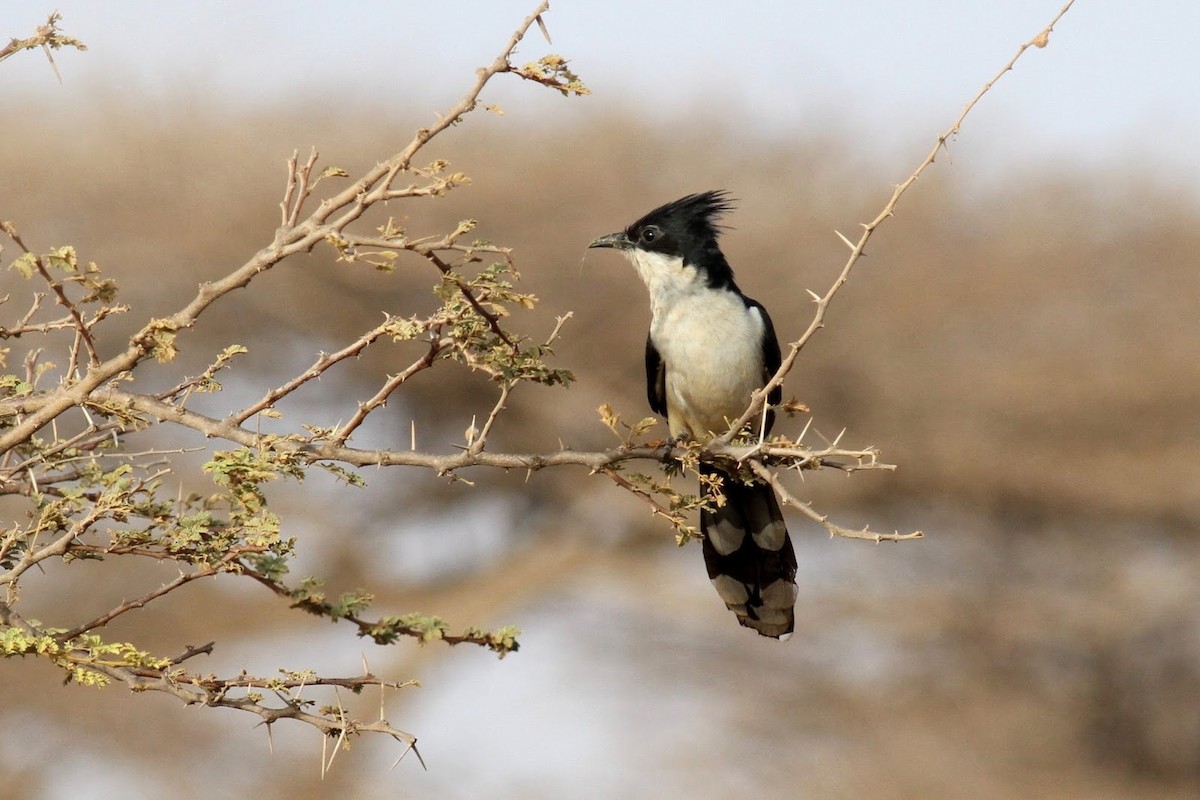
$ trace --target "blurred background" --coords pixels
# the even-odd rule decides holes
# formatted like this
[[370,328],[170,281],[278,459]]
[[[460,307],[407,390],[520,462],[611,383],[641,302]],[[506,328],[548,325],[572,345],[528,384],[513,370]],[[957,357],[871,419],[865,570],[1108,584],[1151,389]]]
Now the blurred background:
[[[275,725],[273,747],[245,715],[183,708],[174,699],[67,687],[42,663],[0,663],[0,793],[6,798],[150,797],[845,797],[1195,797],[1200,789],[1200,368],[1200,200],[1198,6],[1165,0],[1137,5],[1083,1],[993,89],[880,232],[791,375],[786,392],[808,403],[818,435],[881,448],[896,473],[808,475],[792,488],[844,524],[926,531],[925,540],[889,545],[837,540],[793,514],[801,582],[795,638],[783,645],[740,630],[709,587],[696,545],[681,549],[636,499],[578,469],[517,476],[473,472],[474,489],[415,470],[364,471],[369,487],[356,493],[313,475],[302,487],[272,486],[272,499],[300,553],[293,575],[320,574],[332,591],[374,591],[374,614],[439,613],[451,627],[520,625],[522,650],[502,661],[476,649],[370,645],[345,628],[290,612],[264,590],[226,578],[185,589],[109,630],[169,654],[216,637],[215,655],[195,668],[222,674],[313,667],[329,674],[374,673],[423,684],[384,696],[387,719],[418,736],[428,772],[389,741],[357,740],[321,782],[319,736],[306,727]],[[527,451],[611,445],[594,409],[607,401],[630,420],[645,416],[641,350],[649,314],[643,288],[622,259],[583,251],[587,242],[684,193],[724,187],[740,200],[723,243],[743,289],[769,306],[782,340],[796,339],[847,255],[833,230],[855,236],[987,79],[1056,13],[1058,2],[768,3],[563,3],[545,17],[554,45],[532,32],[514,60],[564,53],[595,94],[571,100],[500,75],[483,96],[505,114],[478,112],[426,149],[475,181],[444,199],[388,208],[413,232],[444,233],[465,217],[479,219],[479,235],[512,248],[524,285],[541,303],[512,326],[538,339],[571,310],[554,362],[578,375],[569,390],[522,387],[497,433],[496,446]],[[172,4],[59,2],[64,28],[91,48],[56,54],[62,85],[37,51],[0,64],[0,210],[37,250],[69,243],[118,279],[131,313],[110,322],[113,339],[189,300],[199,282],[227,274],[273,237],[289,154],[312,147],[352,174],[388,156],[461,95],[533,6],[532,2]],[[208,312],[162,380],[199,372],[228,343],[249,345],[220,393],[192,405],[222,416],[393,314],[434,308],[432,271],[414,258],[389,275],[318,252],[286,262]],[[444,453],[495,397],[487,381],[447,364],[414,383],[354,438],[359,446],[406,447],[415,420],[419,446]],[[24,583],[26,613],[51,624],[88,618],[169,578],[170,569],[78,563]],[[407,360],[403,347],[382,344],[280,407],[287,423],[333,424]],[[10,0],[0,12],[0,37],[28,36],[54,7]],[[10,272],[0,293],[23,297],[28,285]],[[380,695],[352,699],[370,716]],[[180,430],[171,444],[204,445]]]

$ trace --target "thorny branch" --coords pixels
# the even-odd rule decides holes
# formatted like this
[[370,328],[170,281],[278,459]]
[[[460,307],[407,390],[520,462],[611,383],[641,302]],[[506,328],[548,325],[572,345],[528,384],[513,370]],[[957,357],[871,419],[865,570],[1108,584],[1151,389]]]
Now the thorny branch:
[[[356,356],[378,339],[429,336],[427,353],[384,385],[345,426],[322,441],[325,448],[342,449],[354,429],[407,379],[453,347],[462,347],[469,364],[486,369],[485,352],[471,356],[468,348],[490,346],[476,334],[475,344],[439,332],[465,326],[468,313],[483,319],[494,338],[510,349],[516,376],[535,374],[539,356],[519,350],[521,344],[501,327],[498,308],[520,295],[494,289],[505,284],[464,278],[458,269],[491,253],[512,266],[508,250],[479,243],[464,245],[457,241],[474,226],[468,222],[442,238],[409,240],[389,225],[381,237],[362,237],[347,229],[369,209],[384,201],[440,195],[467,180],[459,174],[443,175],[442,161],[426,168],[412,165],[424,145],[475,109],[480,92],[493,77],[506,72],[571,93],[587,93],[559,58],[547,68],[515,67],[508,61],[522,37],[550,6],[544,1],[521,24],[492,63],[478,70],[471,89],[433,124],[418,131],[404,148],[310,210],[306,208],[322,179],[350,177],[337,167],[316,173],[316,151],[303,163],[293,154],[281,207],[281,224],[270,243],[224,277],[201,285],[193,299],[168,317],[150,320],[115,354],[103,359],[93,329],[109,315],[125,309],[108,302],[115,286],[94,281],[92,275],[56,279],[43,256],[31,251],[10,223],[2,228],[24,253],[22,272],[39,275],[68,314],[63,319],[39,321],[44,293],[35,293],[29,310],[12,325],[0,328],[0,339],[75,329],[70,359],[53,389],[39,389],[38,380],[55,365],[39,362],[41,348],[27,351],[24,380],[5,375],[0,411],[0,493],[22,494],[34,500],[33,522],[0,533],[0,625],[4,655],[45,654],[81,683],[119,680],[133,689],[163,691],[190,703],[237,708],[259,715],[268,726],[284,717],[304,721],[337,740],[333,754],[356,732],[384,732],[415,748],[415,738],[380,720],[365,722],[351,719],[341,707],[308,710],[312,703],[298,698],[304,685],[360,690],[366,686],[405,686],[366,674],[362,678],[222,679],[186,675],[178,664],[213,649],[209,644],[169,660],[157,659],[129,645],[105,645],[93,631],[196,580],[223,572],[245,573],[295,601],[296,594],[271,575],[274,559],[291,545],[274,537],[254,481],[267,479],[227,458],[231,520],[211,520],[207,510],[191,514],[198,544],[185,546],[178,530],[160,542],[152,532],[172,521],[171,512],[155,497],[162,472],[131,480],[123,467],[99,468],[97,448],[148,422],[137,406],[163,413],[163,419],[215,425],[265,451],[278,451],[278,443],[259,438],[241,425],[342,361]],[[462,298],[465,309],[424,321],[390,318],[335,354],[320,356],[306,372],[266,393],[259,401],[221,421],[204,418],[185,409],[191,392],[220,389],[213,376],[238,352],[229,347],[203,374],[157,395],[117,389],[146,360],[171,361],[179,333],[193,327],[211,305],[293,255],[311,250],[326,241],[352,261],[355,247],[378,251],[377,267],[404,250],[427,260]],[[18,581],[27,571],[50,558],[101,558],[122,554],[173,559],[193,565],[172,580],[67,631],[28,623],[16,611]],[[353,611],[338,614],[378,640],[403,635],[488,646],[502,654],[517,648],[511,632],[446,634],[437,618],[372,622]],[[0,48],[0,61],[22,49],[84,45],[57,32],[57,14],[32,37]],[[227,535],[235,521],[271,545],[241,543],[211,561],[204,550]],[[60,417],[77,409],[87,422],[82,431],[59,436]],[[140,515],[150,525],[143,531],[103,527]],[[252,689],[273,690],[284,705],[267,705]],[[79,303],[103,301],[100,311],[83,313]],[[79,300],[67,291],[74,282],[88,290]],[[515,378],[501,388],[497,415]],[[314,596],[308,593],[302,606],[317,613]],[[279,437],[300,452],[300,437]],[[404,173],[415,176],[412,184],[396,184]],[[563,378],[548,370],[542,379],[561,382]],[[131,534],[136,544],[121,544],[117,537]],[[75,267],[54,251],[68,274]],[[179,507],[204,508],[190,498]],[[474,445],[481,450],[490,423]],[[33,438],[45,428],[49,441]],[[520,373],[521,358],[531,365]],[[8,351],[0,347],[0,366]]]
[[1015,54],[980,90],[966,105],[950,127],[938,137],[931,150],[906,179],[894,187],[891,197],[872,221],[862,224],[863,230],[857,241],[852,241],[839,232],[834,232],[850,250],[850,254],[840,273],[824,295],[809,292],[816,306],[813,319],[799,338],[791,344],[778,370],[769,382],[753,396],[751,404],[721,440],[727,442],[741,429],[760,414],[766,399],[772,390],[781,385],[793,366],[801,350],[823,325],[828,307],[836,294],[847,281],[853,268],[864,255],[867,244],[876,230],[893,216],[901,198],[935,160],[938,154],[959,131],[967,116],[999,79],[1014,68],[1015,64],[1030,47],[1045,48],[1054,27],[1076,1],[1068,0],[1046,27],[1030,40],[1020,46]]
[[[343,230],[380,201],[422,194],[422,188],[392,189],[394,180],[411,166],[413,158],[430,140],[476,108],[478,96],[494,75],[510,71],[526,76],[511,66],[508,59],[535,19],[549,9],[545,1],[520,26],[494,61],[478,71],[476,81],[466,95],[429,127],[419,129],[406,147],[371,169],[345,189],[321,201],[316,210],[301,222],[283,224],[276,232],[273,242],[256,253],[250,260],[221,279],[202,284],[195,297],[184,307],[167,318],[153,320],[132,337],[124,351],[102,362],[90,364],[85,374],[77,381],[67,381],[50,396],[50,400],[0,434],[0,452],[4,452],[27,439],[66,410],[84,405],[97,387],[130,370],[147,359],[163,352],[164,339],[172,340],[177,332],[191,328],[213,303],[235,289],[242,288],[289,256],[309,251],[323,241],[341,241]],[[293,205],[287,219],[298,218],[308,193],[309,174],[302,168],[295,188],[290,181],[284,206]],[[467,298],[474,306],[478,298]]]
[[885,541],[901,541],[922,538],[923,534],[920,530],[902,534],[897,531],[890,534],[871,532],[867,526],[860,530],[850,529],[832,522],[829,517],[814,510],[811,502],[800,501],[787,488],[779,478],[778,472],[769,468],[761,461],[756,458],[748,461],[749,466],[755,474],[770,484],[786,504],[796,508],[808,517],[824,527],[833,536],[873,541],[877,543]]
[[[91,323],[85,321],[82,314],[74,302],[69,299],[60,280],[54,278],[47,267],[44,259],[31,251],[11,224],[4,221],[0,227],[25,254],[30,257],[35,269],[54,293],[58,303],[66,309],[75,327],[77,336],[81,338],[89,354],[89,366],[95,366],[100,362],[90,328],[102,317],[98,317]],[[68,371],[73,373],[77,367],[74,351]],[[38,304],[36,300],[30,314],[35,311]]]
[[[345,687],[356,693],[369,686],[399,688],[415,685],[412,681],[400,682],[384,681],[369,673],[357,678],[320,678],[279,680],[246,676],[227,680],[182,676],[170,669],[125,668],[101,663],[90,663],[89,669],[125,684],[133,691],[158,691],[174,696],[187,705],[200,705],[237,709],[257,715],[268,728],[281,719],[291,719],[311,725],[328,737],[337,739],[338,747],[344,747],[346,737],[364,733],[382,733],[402,742],[420,758],[416,745],[417,737],[393,726],[383,717],[370,722],[353,719],[340,707],[331,714],[306,710],[314,703],[300,698],[300,691],[306,686],[322,686]],[[268,689],[280,699],[281,705],[267,705],[262,693],[255,691],[234,692],[252,689]]]
[[62,79],[52,55],[51,50],[65,47],[73,47],[81,51],[86,51],[87,47],[84,43],[59,31],[58,24],[62,18],[58,11],[49,15],[46,23],[35,29],[34,36],[24,39],[13,39],[7,44],[0,48],[0,62],[22,50],[38,48],[42,49],[60,83]]
[[[402,466],[426,468],[443,475],[474,467],[538,471],[546,468],[572,465],[598,471],[634,460],[647,460],[671,464],[680,458],[683,449],[641,444],[627,444],[604,451],[581,451],[565,449],[546,453],[501,453],[470,447],[448,454],[437,454],[414,450],[382,450],[353,448],[333,441],[309,442],[256,432],[239,425],[231,418],[220,419],[186,409],[151,396],[132,393],[113,387],[104,387],[93,392],[92,401],[146,414],[160,422],[172,422],[197,431],[209,438],[225,440],[251,449],[287,454],[304,463],[334,462],[355,466]],[[896,466],[876,461],[877,451],[870,449],[846,449],[835,447],[813,450],[794,442],[775,443],[767,442],[751,445],[714,443],[705,448],[704,459],[741,462],[751,453],[767,463],[785,464],[795,468],[815,468],[825,459],[851,458],[857,460],[851,470],[893,470]]]

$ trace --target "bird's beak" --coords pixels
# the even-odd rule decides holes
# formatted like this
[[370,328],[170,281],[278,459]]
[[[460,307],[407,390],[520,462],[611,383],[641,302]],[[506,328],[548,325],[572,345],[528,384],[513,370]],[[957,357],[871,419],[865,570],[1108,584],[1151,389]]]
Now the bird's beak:
[[626,250],[632,247],[633,243],[624,232],[617,232],[602,236],[592,241],[588,246],[589,249],[594,248],[609,248],[621,250]]

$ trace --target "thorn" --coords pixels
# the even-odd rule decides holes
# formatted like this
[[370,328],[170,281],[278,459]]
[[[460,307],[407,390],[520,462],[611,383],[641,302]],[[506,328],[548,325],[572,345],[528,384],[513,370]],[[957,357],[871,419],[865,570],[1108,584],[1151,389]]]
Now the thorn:
[[844,427],[835,438],[833,442],[830,445],[831,448],[836,448],[841,439],[847,431],[848,429]]
[[348,724],[346,720],[346,715],[340,699],[340,693],[335,685],[334,691],[338,706],[339,718],[341,727],[339,735],[334,744],[333,752],[330,756],[327,766],[323,766],[322,777],[324,777],[325,772],[331,769],[337,754],[344,744],[346,737]]
[[835,233],[847,247],[853,251],[856,247],[856,245],[850,241],[847,237],[835,229]]
[[381,723],[386,723],[385,714],[385,693],[386,687],[385,683],[381,681],[379,684],[380,692],[380,700],[379,719]]
[[541,15],[539,14],[535,19],[536,22],[547,43],[552,45],[552,41]]
[[822,297],[810,289],[804,290],[813,298],[814,302],[820,302]]
[[797,443],[801,442],[809,430],[813,422],[814,417],[810,416],[804,427],[801,432],[797,439]]
[[[43,43],[41,47],[48,60],[57,79],[61,86],[63,83],[61,75],[51,53],[49,47]],[[1040,47],[1044,45],[1039,45]]]
[[[408,745],[401,754],[391,766],[390,769],[393,769],[400,763],[410,750],[415,754],[424,770],[429,771],[416,746],[416,738],[412,737],[407,743]],[[401,739],[393,734],[393,738]]]

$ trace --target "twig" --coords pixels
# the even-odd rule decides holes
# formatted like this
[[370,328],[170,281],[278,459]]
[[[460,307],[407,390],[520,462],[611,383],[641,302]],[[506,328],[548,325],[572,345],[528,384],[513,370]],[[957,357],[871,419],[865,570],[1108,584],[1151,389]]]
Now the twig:
[[192,677],[173,672],[124,667],[92,662],[83,662],[86,668],[126,684],[134,691],[158,691],[174,696],[189,705],[196,704],[237,709],[257,714],[267,725],[286,718],[309,724],[328,736],[349,735],[370,732],[385,733],[413,747],[417,737],[391,726],[387,721],[363,722],[351,719],[339,720],[308,712],[298,703],[286,701],[282,707],[269,706],[251,696],[235,696],[230,693],[231,689],[254,688],[294,688],[304,685],[334,685],[363,687],[384,684],[396,688],[411,686],[412,682],[386,682],[372,676],[357,678],[310,678],[305,681],[253,678],[222,680]]
[[866,527],[860,530],[849,529],[832,522],[829,517],[814,510],[811,503],[800,501],[783,485],[776,472],[767,468],[760,461],[752,459],[748,462],[754,473],[771,485],[785,504],[793,506],[828,530],[831,536],[868,540],[878,543],[886,541],[902,541],[923,538],[924,534],[920,530],[903,534],[896,532],[890,534],[872,532]]
[[499,396],[488,416],[482,428],[469,444],[468,451],[480,452],[485,448],[487,438],[500,413],[504,410],[511,391],[517,382],[513,380],[501,382],[501,388]]
[[78,626],[62,634],[58,637],[60,641],[68,641],[88,631],[104,626],[119,616],[132,610],[142,608],[148,603],[173,591],[195,580],[216,575],[218,570],[211,568],[202,568],[195,572],[181,574],[173,580],[154,590],[134,600],[126,601],[91,621]]
[[644,488],[635,484],[614,468],[603,467],[596,470],[603,473],[619,486],[629,492],[643,499],[650,506],[652,516],[662,517],[678,530],[682,529],[684,521],[682,515],[664,506],[654,499],[653,494]]
[[312,187],[310,179],[318,158],[318,151],[313,148],[307,161],[303,166],[298,166],[298,151],[294,151],[287,163],[288,171],[288,181],[283,199],[281,203],[282,226],[287,227],[295,226],[304,203],[311,193]]
[[[231,418],[235,424],[241,424],[254,415],[273,406],[277,402],[298,389],[307,382],[318,378],[331,367],[340,362],[357,356],[378,339],[389,333],[395,320],[389,318],[385,322],[365,333],[349,345],[331,354],[321,353],[313,364],[298,376],[267,392],[259,401],[235,414]],[[427,321],[423,326],[426,330],[431,321]]]
[[453,275],[450,268],[436,253],[429,251],[421,254],[428,260],[444,275],[451,277],[463,296],[477,313],[486,320],[494,334],[516,351],[517,346],[503,330],[497,316],[483,307],[480,301],[458,277]]
[[[459,635],[442,631],[438,639],[448,645],[471,644],[486,647],[503,655],[514,648],[487,632],[469,630]],[[242,573],[255,580],[278,596],[298,605],[295,592],[285,584],[257,570],[252,565],[240,564]],[[356,613],[338,613],[335,619],[343,619],[357,627],[361,636],[372,636],[372,631],[379,629],[383,623],[377,620],[368,620]],[[388,630],[400,634],[423,639],[425,632],[416,628],[406,628],[399,625],[392,624],[387,626]],[[310,607],[305,610],[324,616],[328,616],[324,612],[316,611]]]
[[210,655],[215,647],[215,641],[210,641],[204,645],[198,646],[193,646],[189,645],[183,653],[168,660],[172,665],[177,665],[198,655]]
[[[324,200],[308,218],[294,224],[284,224],[277,230],[273,241],[241,266],[221,279],[203,284],[192,300],[169,317],[153,320],[132,337],[123,352],[95,365],[79,380],[59,387],[37,409],[0,433],[0,454],[23,442],[63,412],[86,401],[92,393],[115,377],[131,370],[154,353],[162,332],[175,332],[190,328],[213,303],[235,289],[242,288],[289,256],[309,251],[319,243],[336,235],[373,205],[386,199],[391,181],[402,171],[408,169],[414,157],[432,138],[460,121],[463,116],[475,109],[478,97],[484,87],[495,75],[510,71],[509,57],[537,17],[548,10],[549,2],[545,0],[523,21],[491,64],[478,70],[475,82],[465,95],[432,125],[418,130],[411,141],[397,154],[371,168],[344,190]],[[289,181],[292,206],[302,189],[299,176],[293,189]]]
[[[33,262],[38,272],[55,294],[58,302],[67,310],[73,322],[79,336],[81,336],[89,354],[89,364],[94,367],[100,363],[99,357],[87,323],[73,302],[67,297],[61,281],[56,280],[49,272],[42,257],[31,252],[13,226],[7,222],[2,225],[4,231],[25,254],[33,256]],[[72,357],[72,367],[74,363],[74,357]],[[69,375],[74,370],[68,370]]]
[[340,428],[332,440],[337,445],[344,444],[350,436],[366,419],[371,412],[387,403],[388,398],[406,381],[417,373],[432,366],[435,360],[442,351],[452,345],[452,341],[446,338],[431,340],[425,354],[399,373],[388,378],[376,394],[367,401],[359,403],[355,413],[347,423]]
[[62,33],[58,28],[58,24],[63,17],[58,12],[54,12],[49,15],[46,23],[36,28],[34,36],[26,39],[13,39],[7,44],[0,48],[0,62],[22,50],[27,49],[41,48],[49,60],[53,70],[60,83],[62,82],[55,63],[49,49],[58,49],[64,46],[70,46],[82,51],[87,51],[87,47],[83,42]]

